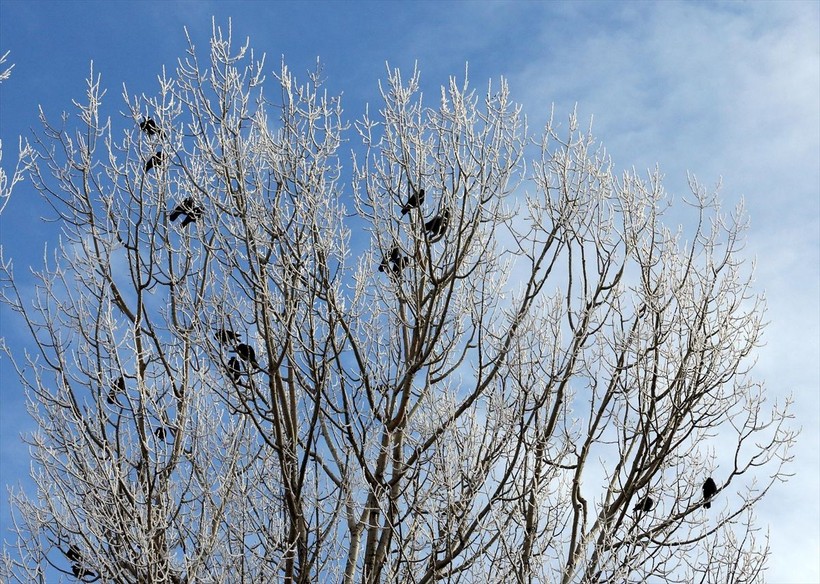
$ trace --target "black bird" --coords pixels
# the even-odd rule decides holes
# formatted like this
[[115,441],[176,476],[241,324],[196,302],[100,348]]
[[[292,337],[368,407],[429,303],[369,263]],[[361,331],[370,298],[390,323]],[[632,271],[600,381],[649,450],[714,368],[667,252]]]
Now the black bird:
[[256,358],[254,349],[250,345],[242,343],[238,343],[235,347],[233,351],[243,360],[250,363],[255,367],[258,368],[259,366]]
[[241,375],[241,368],[240,361],[235,357],[231,357],[227,364],[227,372],[233,383],[237,383],[240,379]]
[[173,222],[181,215],[185,215],[185,218],[181,224],[182,227],[184,227],[200,218],[204,214],[204,209],[200,206],[197,205],[193,197],[187,197],[173,209],[169,217],[169,219]]
[[204,209],[200,206],[193,206],[190,210],[181,224],[182,227],[185,227],[189,224],[196,221],[197,219],[201,218],[204,213]]
[[152,136],[158,133],[162,136],[162,133],[159,127],[153,119],[149,117],[147,118],[143,118],[143,121],[139,123],[140,130],[144,131],[147,135]]
[[[72,545],[70,545],[68,551],[64,553],[66,557],[72,564],[71,568],[74,577],[83,582],[94,582],[100,578],[93,572],[83,566],[84,561],[85,561],[80,552]],[[87,577],[93,577],[93,580],[86,580]]]
[[162,165],[164,161],[165,157],[162,151],[157,151],[157,153],[153,155],[146,161],[145,168],[145,172],[149,171],[154,167]]
[[651,497],[647,496],[636,504],[633,508],[633,512],[637,513],[640,512],[648,512],[652,510],[654,506],[654,501]]
[[236,342],[241,340],[241,335],[229,329],[221,329],[215,333],[215,337],[221,344],[226,345]]
[[111,404],[115,402],[118,394],[125,393],[126,389],[125,380],[123,376],[120,376],[113,384],[107,398],[107,403]]
[[159,440],[166,441],[166,436],[174,437],[176,433],[176,428],[172,427],[159,426],[155,430],[155,435]]
[[443,212],[425,223],[425,231],[428,233],[429,237],[437,239],[441,237],[447,229],[451,215],[449,209],[445,209]]
[[424,200],[425,196],[425,189],[420,189],[413,193],[408,199],[406,203],[402,208],[401,211],[402,216],[408,213],[411,209],[419,207]]
[[403,269],[411,264],[411,258],[407,256],[402,256],[400,248],[396,246],[392,248],[389,256],[384,257],[378,269],[381,273],[389,270],[389,275],[396,277],[399,276]]
[[405,256],[400,258],[396,261],[392,263],[392,275],[395,277],[399,277],[402,270],[407,267],[411,264],[411,257]]
[[711,477],[707,478],[702,487],[704,502],[703,507],[707,509],[711,508],[711,499],[717,492],[717,487],[713,479]]
[[390,263],[397,263],[401,261],[401,252],[399,246],[394,246],[391,251],[389,256],[385,256],[382,261],[379,267],[379,271],[383,272],[390,268]]

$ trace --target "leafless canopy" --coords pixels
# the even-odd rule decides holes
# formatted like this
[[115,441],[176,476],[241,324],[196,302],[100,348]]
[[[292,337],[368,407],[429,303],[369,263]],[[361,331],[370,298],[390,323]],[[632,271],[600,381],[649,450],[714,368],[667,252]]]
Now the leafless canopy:
[[[691,179],[690,192],[671,207],[658,174],[619,173],[573,115],[532,138],[503,80],[480,93],[452,78],[434,105],[423,103],[418,74],[388,70],[379,107],[348,127],[338,99],[327,94],[318,71],[299,82],[285,65],[266,82],[264,61],[215,26],[207,62],[193,46],[153,97],[123,92],[124,112],[113,120],[104,113],[101,79],[90,73],[86,102],[56,125],[44,118],[28,176],[59,218],[62,241],[38,275],[33,303],[17,284],[4,257],[3,301],[21,315],[40,351],[14,361],[39,429],[30,439],[37,495],[13,493],[17,538],[5,550],[4,579],[28,583],[63,578],[123,583],[398,582],[744,582],[761,580],[767,548],[752,519],[753,507],[784,474],[792,441],[786,405],[766,402],[764,387],[747,373],[762,330],[763,302],[750,286],[750,270],[742,260],[743,212],[723,213],[715,194]],[[711,475],[717,488],[705,510],[703,484]],[[353,163],[339,153],[345,138],[353,143]]]

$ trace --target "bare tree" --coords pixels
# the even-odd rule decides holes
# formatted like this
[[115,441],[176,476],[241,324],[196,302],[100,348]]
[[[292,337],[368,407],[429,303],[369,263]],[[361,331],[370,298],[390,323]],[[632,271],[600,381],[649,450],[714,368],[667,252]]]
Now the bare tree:
[[[19,143],[19,153],[17,162],[14,170],[10,177],[0,165],[0,214],[5,209],[13,189],[16,184],[23,180],[25,173],[29,170],[28,166],[34,153],[32,149],[25,143],[21,139]],[[0,56],[0,83],[9,79],[15,64],[6,65],[6,62],[10,53],[11,52],[7,51]],[[3,155],[2,148],[2,142],[0,139],[0,162],[2,162]]]
[[17,538],[5,550],[7,581],[41,582],[52,569],[79,580],[127,583],[185,582],[742,582],[762,580],[767,548],[750,515],[755,505],[784,474],[792,441],[786,405],[765,404],[764,388],[747,373],[763,326],[763,303],[741,258],[743,213],[723,214],[716,196],[693,179],[683,206],[696,216],[693,230],[673,232],[666,225],[670,204],[659,175],[616,174],[606,155],[572,115],[564,129],[552,122],[533,140],[503,81],[482,95],[451,79],[435,107],[423,106],[417,71],[407,80],[389,70],[377,115],[366,114],[350,132],[363,140],[346,174],[338,153],[346,129],[339,99],[326,94],[319,70],[300,84],[284,64],[275,76],[276,95],[263,94],[265,62],[215,26],[207,64],[192,44],[174,76],[162,75],[157,96],[123,95],[127,111],[115,122],[103,112],[104,89],[92,70],[77,127],[43,121],[30,178],[61,221],[63,237],[52,262],[43,267],[32,303],[5,270],[4,301],[22,316],[39,351],[14,362],[39,429],[31,438],[36,496],[13,492]]

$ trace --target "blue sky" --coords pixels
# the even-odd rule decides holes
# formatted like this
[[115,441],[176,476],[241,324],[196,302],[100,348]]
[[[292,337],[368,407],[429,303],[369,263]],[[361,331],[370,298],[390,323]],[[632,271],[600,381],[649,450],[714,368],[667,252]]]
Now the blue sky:
[[[10,61],[16,64],[11,79],[0,85],[0,135],[4,148],[4,168],[9,169],[18,137],[37,127],[38,104],[52,120],[83,96],[90,60],[102,78],[113,111],[119,111],[122,83],[132,92],[154,93],[163,66],[171,70],[185,49],[184,25],[202,50],[206,49],[213,15],[221,25],[231,16],[235,38],[250,37],[252,47],[268,54],[267,69],[273,73],[282,57],[297,74],[313,67],[320,56],[330,93],[341,93],[348,121],[357,118],[367,102],[378,104],[378,80],[385,78],[385,62],[409,72],[417,61],[428,101],[450,75],[462,76],[467,61],[473,86],[483,89],[490,78],[507,77],[513,98],[523,104],[532,131],[538,133],[554,104],[557,120],[565,119],[576,105],[581,121],[594,115],[594,133],[603,142],[617,167],[644,170],[660,165],[670,194],[685,195],[687,169],[708,186],[722,178],[722,195],[727,211],[744,197],[751,223],[745,257],[756,262],[756,287],[766,292],[769,324],[755,370],[775,399],[793,393],[795,425],[803,428],[793,463],[794,479],[776,489],[758,511],[759,523],[771,533],[770,582],[820,582],[820,305],[820,2],[720,2],[716,3],[516,2],[57,2],[0,0],[0,54],[10,49]],[[0,240],[24,279],[27,265],[42,263],[43,244],[56,238],[55,226],[38,221],[45,212],[29,185],[20,185],[0,220]],[[4,485],[25,483],[29,454],[17,437],[33,428],[25,413],[23,395],[5,357],[0,357],[0,481]],[[12,348],[21,349],[23,337],[6,309],[1,309],[0,332]],[[0,505],[0,532],[8,528],[8,505],[5,495]]]

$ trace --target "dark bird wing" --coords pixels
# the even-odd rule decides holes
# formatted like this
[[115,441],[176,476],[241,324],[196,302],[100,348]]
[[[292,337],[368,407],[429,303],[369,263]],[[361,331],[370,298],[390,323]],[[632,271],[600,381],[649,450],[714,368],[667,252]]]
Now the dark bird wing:
[[110,403],[114,403],[118,394],[120,393],[124,393],[126,389],[125,380],[123,376],[120,376],[112,385],[111,389],[108,395],[107,402]]
[[226,345],[240,340],[241,336],[234,331],[229,329],[221,329],[215,333],[216,339],[221,343]]
[[182,227],[184,227],[200,218],[204,214],[204,209],[199,206],[193,206],[187,213],[185,218],[181,224]]
[[150,157],[147,161],[145,165],[145,171],[147,172],[155,167],[161,165],[164,160],[163,152],[159,151]]
[[404,215],[408,213],[411,209],[419,207],[424,200],[425,196],[425,189],[420,189],[413,193],[408,199],[406,203],[401,210],[401,214]]
[[170,221],[173,222],[182,214],[185,212],[183,207],[182,204],[178,204],[172,211],[169,217]]
[[234,383],[238,382],[241,376],[241,368],[239,360],[235,357],[231,357],[227,364],[227,370],[229,375],[231,379]]
[[152,118],[148,117],[149,118],[144,118],[140,125],[140,129],[146,133],[147,135],[152,136],[156,134],[160,131],[158,126]]
[[425,223],[425,229],[431,237],[436,238],[442,236],[446,230],[449,222],[450,216],[449,210],[445,209],[444,211],[429,221]]
[[256,359],[255,350],[248,344],[241,343],[235,346],[235,350],[236,354],[242,359],[249,362],[255,366],[258,366]]
[[86,581],[85,578],[90,576],[95,578],[96,574],[83,566],[84,558],[72,544],[66,553],[65,551],[66,558],[71,562],[72,575],[79,580],[86,582],[92,582],[97,580]]

